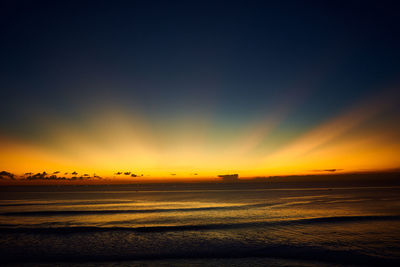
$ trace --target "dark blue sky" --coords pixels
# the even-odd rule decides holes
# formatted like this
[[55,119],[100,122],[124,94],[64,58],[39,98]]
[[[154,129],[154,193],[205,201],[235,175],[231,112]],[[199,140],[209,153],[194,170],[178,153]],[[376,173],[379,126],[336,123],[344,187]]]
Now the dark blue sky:
[[3,6],[1,25],[2,36],[1,51],[2,89],[6,110],[34,105],[62,105],[64,109],[69,109],[69,102],[80,96],[87,98],[98,92],[109,95],[135,98],[145,106],[152,104],[167,108],[178,103],[180,97],[189,98],[194,94],[210,94],[223,100],[221,105],[240,104],[246,109],[265,104],[299,81],[314,80],[313,105],[332,97],[330,103],[324,103],[321,108],[331,109],[338,104],[354,99],[381,84],[395,79],[399,71],[399,9],[395,2],[373,1],[336,1],[332,4],[319,1],[248,1],[158,1],[8,1]]

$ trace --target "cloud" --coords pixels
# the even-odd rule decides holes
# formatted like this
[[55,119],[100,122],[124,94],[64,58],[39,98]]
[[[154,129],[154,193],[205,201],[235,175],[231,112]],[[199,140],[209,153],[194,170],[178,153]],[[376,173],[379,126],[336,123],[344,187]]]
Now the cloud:
[[14,174],[11,173],[6,171],[2,171],[1,173],[0,171],[0,179],[9,179],[14,180],[15,178],[14,179]]
[[336,172],[344,170],[342,169],[325,169],[321,170],[311,170],[314,172]]
[[222,178],[222,181],[227,182],[237,182],[239,179],[239,175],[237,174],[227,174],[223,175],[218,175],[219,178]]
[[[33,175],[28,176],[26,179],[29,180],[47,179],[47,173],[45,172],[41,173],[37,173]],[[57,176],[53,175],[52,174],[51,179],[55,179],[53,178]]]
[[[44,173],[37,173],[33,175],[28,175],[30,176],[26,177],[26,180],[67,180],[71,181],[76,180],[82,180],[99,179],[103,179],[99,176],[94,175],[92,178],[89,174],[83,174],[82,176],[78,177],[74,176],[69,178],[67,177],[58,177],[58,176],[53,174],[53,175],[48,176],[46,172],[42,172]],[[78,173],[74,172],[72,174],[76,175]]]

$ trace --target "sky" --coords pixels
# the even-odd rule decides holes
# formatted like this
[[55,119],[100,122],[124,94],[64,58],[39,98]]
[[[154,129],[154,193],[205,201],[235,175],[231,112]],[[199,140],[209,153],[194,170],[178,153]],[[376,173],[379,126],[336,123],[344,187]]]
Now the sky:
[[115,177],[115,173],[129,171],[144,177],[202,179],[224,174],[238,173],[242,177],[318,173],[372,171],[400,168],[400,64],[399,5],[393,1],[282,1],[3,1],[0,10],[0,91],[0,169],[17,174],[60,171],[96,174],[105,177]]

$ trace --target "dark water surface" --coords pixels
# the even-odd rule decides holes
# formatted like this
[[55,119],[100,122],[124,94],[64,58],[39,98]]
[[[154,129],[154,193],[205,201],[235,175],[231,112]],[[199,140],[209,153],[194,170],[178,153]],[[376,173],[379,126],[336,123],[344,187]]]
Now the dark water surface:
[[122,265],[145,266],[283,266],[400,265],[400,187],[318,187],[310,185],[299,187],[292,185],[273,187],[267,184],[240,184],[127,185],[121,186],[54,186],[0,187],[0,251],[1,261],[10,265],[61,266],[73,264],[79,266],[113,266]]

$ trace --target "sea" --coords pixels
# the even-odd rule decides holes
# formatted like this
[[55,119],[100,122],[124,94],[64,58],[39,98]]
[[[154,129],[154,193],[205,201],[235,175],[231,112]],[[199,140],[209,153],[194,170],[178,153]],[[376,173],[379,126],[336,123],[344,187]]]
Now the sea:
[[323,186],[310,183],[301,185],[291,184],[245,183],[182,183],[178,184],[85,185],[39,186],[0,186],[0,263],[4,266],[400,266],[400,186]]

